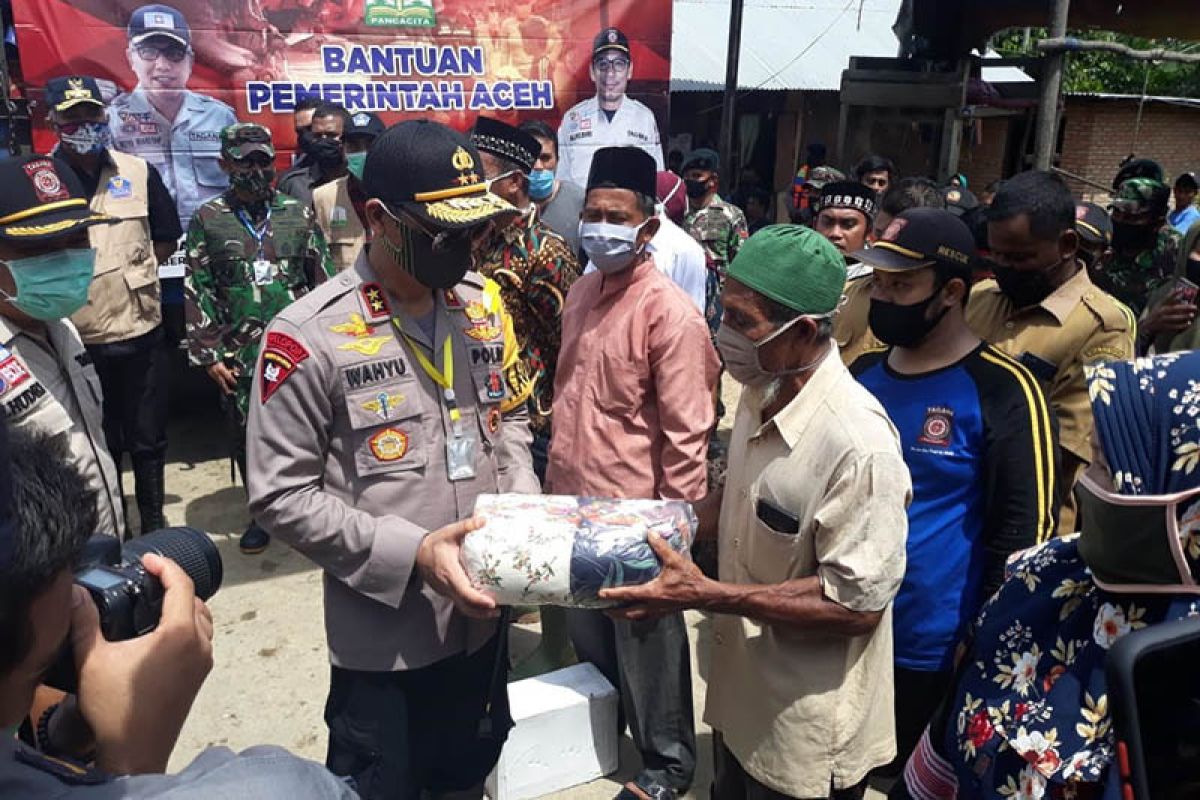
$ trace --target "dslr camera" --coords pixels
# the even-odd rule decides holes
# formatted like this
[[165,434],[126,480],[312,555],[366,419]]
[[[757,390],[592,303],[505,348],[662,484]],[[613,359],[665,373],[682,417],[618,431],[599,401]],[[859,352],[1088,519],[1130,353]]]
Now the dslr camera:
[[[197,597],[207,601],[219,589],[223,575],[223,566],[219,552],[206,533],[191,527],[173,527],[152,532],[122,544],[112,536],[94,536],[88,542],[75,572],[75,583],[87,590],[98,610],[100,627],[107,641],[122,641],[147,634],[156,628],[161,616],[164,589],[157,578],[146,571],[141,562],[142,555],[153,553],[173,560],[192,578]],[[67,692],[76,692],[76,672],[73,652],[69,642],[43,681],[48,685]]]

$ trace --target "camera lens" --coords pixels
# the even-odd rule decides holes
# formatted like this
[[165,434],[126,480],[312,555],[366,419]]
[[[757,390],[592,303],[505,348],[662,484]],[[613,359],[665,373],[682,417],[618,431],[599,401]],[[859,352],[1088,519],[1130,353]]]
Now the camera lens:
[[154,553],[173,560],[193,579],[196,595],[204,600],[210,599],[220,587],[223,576],[223,566],[218,549],[205,532],[191,527],[173,527],[152,532],[131,540],[122,547],[123,561],[139,560],[145,553]]

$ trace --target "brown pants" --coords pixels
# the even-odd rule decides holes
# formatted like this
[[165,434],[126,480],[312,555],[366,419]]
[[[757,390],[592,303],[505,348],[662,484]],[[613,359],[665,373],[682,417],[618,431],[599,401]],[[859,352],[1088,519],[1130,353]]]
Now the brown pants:
[[[717,731],[713,731],[714,759],[714,777],[711,794],[711,800],[796,800],[763,784],[747,773],[731,751],[724,745],[722,735]],[[831,782],[829,794],[824,798],[813,798],[804,800],[862,800],[867,787],[867,780],[866,778],[854,787],[842,789],[834,789]]]

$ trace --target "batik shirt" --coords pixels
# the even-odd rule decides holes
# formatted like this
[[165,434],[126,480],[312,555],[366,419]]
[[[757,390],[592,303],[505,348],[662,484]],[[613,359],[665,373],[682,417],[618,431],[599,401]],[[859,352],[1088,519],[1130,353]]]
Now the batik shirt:
[[579,274],[579,264],[563,238],[545,227],[534,210],[497,232],[489,248],[480,258],[478,271],[501,286],[501,296],[512,317],[522,356],[520,369],[525,373],[523,380],[533,382],[530,428],[536,433],[548,433],[556,366],[561,342],[561,319],[567,293]]
[[708,273],[707,278],[705,318],[714,338],[723,314],[720,297],[729,265],[737,254],[742,242],[750,235],[743,211],[715,196],[706,207],[689,212],[685,218],[683,228],[704,248]]
[[[190,362],[203,368],[229,358],[240,371],[236,403],[244,419],[262,332],[275,315],[335,272],[328,246],[311,210],[295,198],[276,192],[272,198],[260,246],[257,236],[243,219],[256,226],[263,223],[247,215],[230,192],[201,206],[191,221],[187,236],[188,271],[185,282],[186,316]],[[270,262],[268,275],[255,266],[255,261]]]
[[1174,273],[1183,236],[1167,224],[1159,230],[1154,247],[1133,256],[1123,255],[1111,250],[1102,256],[1095,269],[1095,283],[1130,308],[1137,318],[1144,311],[1150,294],[1170,279]]

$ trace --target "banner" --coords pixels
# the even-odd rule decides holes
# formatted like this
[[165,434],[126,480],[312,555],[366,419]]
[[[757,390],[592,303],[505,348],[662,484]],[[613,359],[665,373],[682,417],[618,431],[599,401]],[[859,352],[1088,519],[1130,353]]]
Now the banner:
[[[429,117],[465,131],[479,113],[513,123],[538,118],[555,125],[573,108],[597,96],[599,80],[612,82],[615,69],[622,79],[607,89],[624,93],[623,119],[640,114],[635,122],[621,123],[621,141],[601,138],[591,119],[573,117],[580,143],[638,144],[662,158],[659,131],[666,131],[671,31],[671,0],[573,0],[537,3],[525,0],[176,0],[166,5],[146,5],[135,0],[22,0],[14,4],[17,43],[28,96],[35,104],[34,148],[44,152],[56,143],[46,121],[40,92],[48,79],[72,73],[97,77],[110,101],[109,118],[117,148],[142,156],[159,168],[176,198],[182,219],[227,183],[217,163],[219,129],[235,120],[260,122],[271,129],[281,155],[295,147],[291,112],[299,99],[310,95],[345,106],[350,112],[373,111],[390,124],[406,118]],[[612,26],[628,39],[628,59],[599,72],[592,64],[593,39]]]

